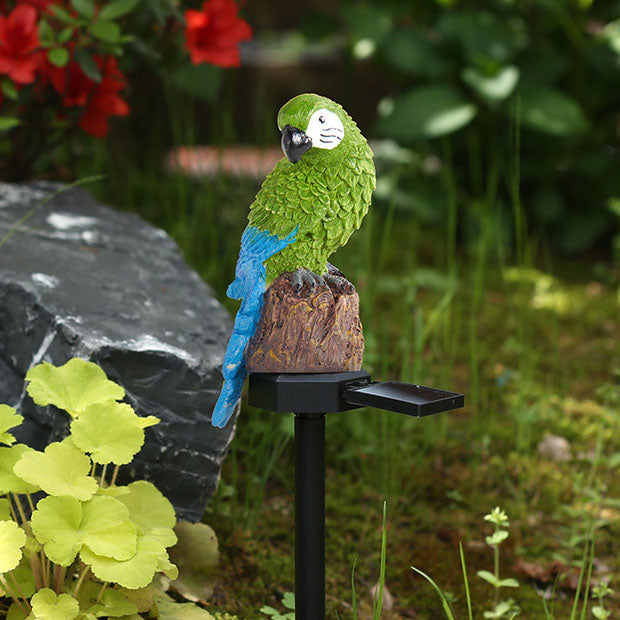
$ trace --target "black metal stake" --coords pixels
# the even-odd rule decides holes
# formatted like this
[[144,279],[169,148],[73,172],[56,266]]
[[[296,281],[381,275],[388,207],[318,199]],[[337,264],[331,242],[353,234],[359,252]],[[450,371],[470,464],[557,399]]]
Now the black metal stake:
[[325,620],[325,414],[340,412],[367,406],[419,417],[459,408],[464,405],[464,396],[457,393],[398,382],[371,382],[370,375],[362,370],[351,372],[311,374],[291,374],[251,373],[249,379],[249,401],[251,405],[275,412],[295,412],[295,608],[296,620]]
[[325,414],[304,413],[295,415],[295,582],[296,620],[324,620],[325,616]]

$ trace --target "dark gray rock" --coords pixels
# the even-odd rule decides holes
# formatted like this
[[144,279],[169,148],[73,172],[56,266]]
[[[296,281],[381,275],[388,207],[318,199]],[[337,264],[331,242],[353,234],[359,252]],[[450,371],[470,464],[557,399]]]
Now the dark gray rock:
[[184,262],[174,241],[163,231],[148,224],[134,214],[119,212],[97,203],[86,191],[73,189],[59,193],[60,185],[47,183],[17,185],[0,183],[0,402],[16,407],[27,418],[18,432],[20,440],[38,448],[67,434],[68,416],[53,407],[37,408],[23,389],[26,370],[43,360],[59,365],[76,356],[96,362],[127,391],[127,399],[140,415],[157,415],[162,423],[147,430],[147,443],[131,465],[120,469],[126,476],[151,479],[173,503],[182,517],[197,520],[216,488],[222,464],[234,431],[234,421],[224,431],[210,426],[210,416],[222,382],[220,368],[230,328],[230,319],[205,283]]

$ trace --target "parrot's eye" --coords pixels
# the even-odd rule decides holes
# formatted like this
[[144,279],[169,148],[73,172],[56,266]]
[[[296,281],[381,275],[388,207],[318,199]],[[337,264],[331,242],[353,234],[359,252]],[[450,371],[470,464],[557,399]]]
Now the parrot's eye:
[[342,121],[336,113],[326,109],[319,109],[311,117],[306,130],[306,135],[311,138],[313,147],[323,149],[332,149],[338,146],[344,138],[344,127]]

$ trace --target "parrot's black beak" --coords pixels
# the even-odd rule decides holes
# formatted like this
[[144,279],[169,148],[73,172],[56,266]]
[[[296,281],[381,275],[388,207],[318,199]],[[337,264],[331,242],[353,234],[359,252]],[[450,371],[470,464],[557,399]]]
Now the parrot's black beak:
[[295,164],[300,160],[304,153],[312,147],[312,142],[311,138],[307,136],[305,132],[297,128],[291,126],[287,124],[282,130],[282,134],[281,145],[284,153],[291,163]]

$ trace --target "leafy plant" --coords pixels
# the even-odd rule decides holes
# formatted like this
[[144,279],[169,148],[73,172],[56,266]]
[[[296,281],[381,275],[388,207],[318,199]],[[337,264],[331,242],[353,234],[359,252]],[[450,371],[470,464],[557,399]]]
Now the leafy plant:
[[263,606],[260,611],[265,615],[270,617],[274,620],[295,620],[295,598],[294,594],[290,592],[286,592],[282,599],[283,606],[292,611],[282,614],[274,608],[269,606]]
[[494,531],[492,535],[485,538],[485,542],[493,548],[494,562],[494,569],[493,573],[482,570],[477,572],[478,576],[492,585],[494,589],[494,606],[493,610],[484,612],[484,617],[489,619],[510,617],[508,618],[514,618],[517,614],[519,610],[515,605],[513,599],[499,600],[500,589],[506,587],[515,588],[519,587],[519,583],[513,578],[501,579],[499,572],[499,560],[500,558],[499,547],[509,536],[508,532],[509,520],[505,512],[496,506],[489,514],[485,515],[484,520],[491,522],[494,526]]
[[121,386],[109,380],[98,365],[75,358],[59,368],[44,362],[32,368],[26,375],[28,393],[38,405],[53,405],[67,412],[71,419],[69,436],[39,451],[17,442],[11,431],[24,420],[12,407],[0,404],[0,481],[0,597],[0,615],[5,612],[8,620],[91,620],[102,617],[137,620],[143,612],[163,620],[183,619],[210,620],[211,614],[191,604],[179,604],[166,594],[156,575],[172,580],[179,578],[177,566],[171,562],[168,551],[177,541],[175,512],[171,504],[152,483],[142,480],[123,485],[116,484],[119,467],[130,463],[145,441],[144,429],[159,422],[155,416],[139,417],[128,404],[119,402],[126,394]]

